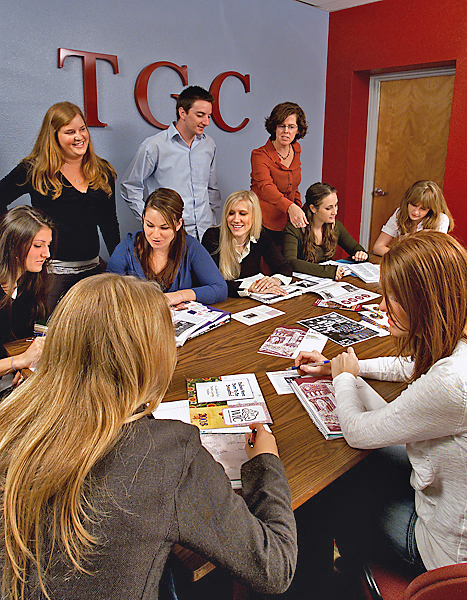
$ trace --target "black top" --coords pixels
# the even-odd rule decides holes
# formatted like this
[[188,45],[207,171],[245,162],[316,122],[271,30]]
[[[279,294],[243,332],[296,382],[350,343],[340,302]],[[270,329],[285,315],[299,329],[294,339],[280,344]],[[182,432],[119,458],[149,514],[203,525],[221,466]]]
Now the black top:
[[24,160],[0,181],[0,213],[3,213],[12,202],[24,194],[29,194],[31,198],[31,204],[42,211],[54,221],[57,229],[57,245],[54,258],[64,261],[83,261],[90,260],[99,255],[100,242],[97,228],[99,227],[110,256],[120,240],[115,201],[115,183],[112,177],[108,177],[112,192],[110,198],[102,189],[94,190],[89,187],[87,191],[83,193],[74,188],[68,180],[59,172],[59,177],[63,183],[62,194],[54,201],[50,195],[42,195],[33,188],[28,173],[28,168]]
[[[10,306],[6,306],[0,310],[0,345],[18,339],[26,338],[32,335],[34,327],[34,321],[32,317],[33,310],[35,303],[34,297],[31,293],[24,291],[19,286],[17,298],[12,301]],[[0,358],[4,358],[7,354],[3,347],[0,346]],[[2,288],[0,288],[0,302],[4,299],[6,295]]]
[[[252,276],[262,272],[261,259],[268,265],[274,275],[275,273],[287,276],[292,276],[292,267],[280,252],[265,229],[263,228],[257,242],[250,242],[250,253],[240,262],[241,268],[239,278],[244,278]],[[207,229],[201,242],[211,255],[217,266],[219,266],[219,242],[220,230],[217,226]],[[232,280],[227,282],[229,296],[234,297],[238,297],[238,291],[240,286],[240,282]]]

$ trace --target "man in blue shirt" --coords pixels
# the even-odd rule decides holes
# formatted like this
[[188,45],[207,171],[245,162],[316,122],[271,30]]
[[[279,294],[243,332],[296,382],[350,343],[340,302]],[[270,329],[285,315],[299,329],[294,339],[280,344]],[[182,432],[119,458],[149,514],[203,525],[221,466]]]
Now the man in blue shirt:
[[121,186],[121,194],[137,217],[141,218],[144,207],[144,198],[160,187],[170,188],[178,192],[184,201],[183,219],[187,232],[195,238],[201,239],[205,230],[217,223],[221,212],[221,200],[216,178],[216,146],[212,138],[204,134],[204,128],[209,125],[212,110],[213,96],[200,86],[191,86],[184,89],[178,97],[176,106],[177,122],[171,124],[167,130],[145,139],[139,148],[136,155],[125,174]]

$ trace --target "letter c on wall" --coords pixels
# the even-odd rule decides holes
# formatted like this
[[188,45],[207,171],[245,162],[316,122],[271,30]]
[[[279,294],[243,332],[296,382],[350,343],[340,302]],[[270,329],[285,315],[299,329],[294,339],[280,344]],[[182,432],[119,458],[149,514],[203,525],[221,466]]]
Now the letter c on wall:
[[168,125],[163,124],[156,120],[152,114],[149,107],[147,95],[147,90],[150,77],[156,69],[163,66],[168,67],[174,70],[179,74],[184,86],[188,85],[187,66],[185,65],[180,66],[168,61],[160,61],[147,66],[139,73],[135,86],[135,101],[138,109],[141,115],[147,122],[156,127],[163,130],[167,129]]
[[214,79],[210,87],[210,93],[213,95],[214,99],[212,118],[215,124],[221,129],[228,132],[236,132],[244,128],[250,120],[246,117],[238,127],[230,127],[223,119],[220,112],[219,101],[219,95],[221,86],[227,77],[232,76],[238,78],[243,84],[246,93],[250,92],[250,74],[244,75],[233,71],[229,71],[220,74]]

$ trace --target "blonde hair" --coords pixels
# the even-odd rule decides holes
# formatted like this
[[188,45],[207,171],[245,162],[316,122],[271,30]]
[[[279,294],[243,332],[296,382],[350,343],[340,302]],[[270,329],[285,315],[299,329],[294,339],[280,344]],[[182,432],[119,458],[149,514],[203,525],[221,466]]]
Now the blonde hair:
[[146,416],[157,407],[167,390],[176,362],[175,338],[169,307],[157,284],[114,274],[104,274],[84,279],[75,285],[58,305],[51,319],[43,353],[35,373],[0,405],[0,478],[3,507],[1,529],[4,560],[3,577],[3,598],[23,598],[27,587],[26,572],[36,572],[43,593],[47,596],[45,578],[53,552],[67,557],[74,569],[84,572],[83,560],[100,541],[88,529],[97,517],[88,492],[92,484],[88,477],[92,468],[108,453],[131,422]]
[[397,339],[399,355],[411,356],[414,362],[414,371],[412,381],[428,371],[431,366],[439,360],[451,355],[460,339],[466,339],[467,311],[467,252],[459,242],[449,235],[431,230],[423,230],[412,235],[398,238],[387,253],[383,257],[381,263],[381,284],[389,315],[395,323],[400,325],[394,313],[393,302],[397,302],[409,317],[409,329],[406,335]]
[[449,225],[448,232],[454,228],[454,222],[441,189],[435,182],[427,180],[420,180],[411,185],[406,191],[403,196],[397,216],[397,226],[401,235],[410,234],[413,223],[409,216],[408,205],[419,206],[429,211],[422,221],[423,229],[436,229],[441,214],[445,213],[449,220]]
[[[59,102],[49,108],[43,120],[41,128],[32,152],[22,161],[27,164],[29,175],[33,188],[42,195],[52,194],[52,199],[58,198],[62,192],[63,184],[59,175],[60,170],[65,161],[64,153],[58,141],[57,134],[60,128],[67,125],[78,115],[82,118],[87,129],[86,118],[79,107],[69,102]],[[82,171],[91,188],[95,190],[101,189],[110,197],[112,193],[111,182],[116,179],[117,174],[108,161],[97,156],[94,151],[90,135],[89,136],[88,147],[82,161]]]
[[252,218],[252,226],[247,239],[253,238],[257,241],[261,233],[262,223],[262,213],[257,195],[251,191],[239,190],[229,195],[224,204],[220,229],[219,258],[219,269],[225,280],[233,280],[239,277],[241,268],[235,246],[235,239],[227,223],[227,218],[230,211],[237,202],[242,201],[247,202]]

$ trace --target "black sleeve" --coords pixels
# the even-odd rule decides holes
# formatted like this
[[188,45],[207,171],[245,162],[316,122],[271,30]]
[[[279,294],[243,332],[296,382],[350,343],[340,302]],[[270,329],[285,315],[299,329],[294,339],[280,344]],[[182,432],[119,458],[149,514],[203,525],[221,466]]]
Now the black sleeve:
[[259,241],[261,255],[264,261],[270,268],[272,272],[272,275],[277,274],[281,274],[287,276],[292,276],[293,269],[291,265],[282,254],[278,248],[273,242],[268,232],[263,229]]
[[120,242],[120,237],[119,226],[116,211],[115,186],[115,179],[109,174],[109,183],[112,191],[110,197],[102,190],[102,200],[99,204],[98,215],[98,225],[110,256]]
[[6,211],[8,206],[15,200],[25,194],[30,194],[32,187],[28,175],[28,168],[25,162],[22,161],[7,175],[0,181],[0,214],[2,214]]
[[220,229],[217,227],[211,227],[205,231],[201,242],[211,256],[215,263],[218,268],[219,266],[219,247]]

